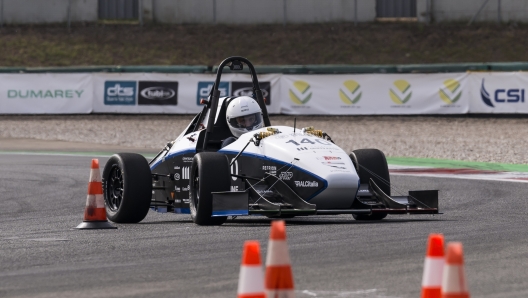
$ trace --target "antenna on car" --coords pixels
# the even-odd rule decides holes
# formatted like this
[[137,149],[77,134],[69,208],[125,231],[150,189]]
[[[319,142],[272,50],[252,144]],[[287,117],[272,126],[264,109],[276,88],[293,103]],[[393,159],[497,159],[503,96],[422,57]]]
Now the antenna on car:
[[294,134],[296,130],[296,117],[294,117]]

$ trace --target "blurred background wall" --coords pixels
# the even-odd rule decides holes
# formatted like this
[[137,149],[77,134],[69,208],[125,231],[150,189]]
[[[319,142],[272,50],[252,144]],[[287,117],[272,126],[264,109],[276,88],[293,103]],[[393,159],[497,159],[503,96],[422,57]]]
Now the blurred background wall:
[[140,22],[153,22],[177,24],[246,24],[291,23],[351,22],[394,21],[425,22],[475,21],[494,22],[528,22],[528,0],[522,0],[264,0],[90,0],[0,0],[0,23],[5,24],[17,24],[75,22],[94,22],[100,20],[132,20]]

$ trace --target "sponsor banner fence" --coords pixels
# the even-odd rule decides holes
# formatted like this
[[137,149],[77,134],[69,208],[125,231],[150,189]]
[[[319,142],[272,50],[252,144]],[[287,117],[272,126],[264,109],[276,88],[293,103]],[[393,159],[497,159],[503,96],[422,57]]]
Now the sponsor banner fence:
[[[190,114],[197,113],[202,110],[201,99],[207,98],[217,76],[213,74],[172,74],[150,73],[128,73],[124,74],[108,73],[95,73],[94,78],[94,112],[101,113],[161,113]],[[250,75],[242,74],[223,74],[219,87],[222,96],[229,96],[252,95],[252,85]],[[280,113],[279,88],[280,74],[259,75],[260,87],[266,100],[268,111],[272,113]]]
[[47,74],[0,74],[0,114],[40,114],[57,113],[70,114],[74,113],[79,114],[92,112],[93,100],[93,87],[92,74]]
[[469,77],[467,90],[470,95],[470,113],[528,113],[527,90],[528,92],[528,73],[519,72],[505,73],[491,73],[471,73]]
[[469,108],[469,93],[464,91],[467,81],[468,73],[450,73],[446,74],[418,74],[396,75],[392,74],[344,75],[283,75],[281,90],[281,112],[286,114],[351,115],[378,114],[460,114],[467,113]]
[[[528,113],[527,93],[528,85],[528,72],[475,72],[471,73],[408,74],[345,74],[323,75],[263,74],[258,77],[269,113],[274,114],[309,115],[376,115],[494,113]],[[29,114],[136,113],[194,114],[202,110],[199,100],[209,96],[216,74],[180,73],[33,73],[29,74],[0,74],[0,114]],[[252,95],[251,75],[227,73],[222,76],[219,88],[222,96]]]

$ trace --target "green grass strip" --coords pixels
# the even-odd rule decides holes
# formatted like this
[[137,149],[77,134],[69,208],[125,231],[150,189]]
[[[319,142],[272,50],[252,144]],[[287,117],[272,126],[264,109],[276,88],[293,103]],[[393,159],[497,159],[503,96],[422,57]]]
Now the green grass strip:
[[469,161],[461,161],[441,159],[423,158],[397,157],[387,157],[388,163],[393,165],[412,166],[416,166],[438,168],[449,168],[453,169],[462,168],[466,168],[483,170],[517,172],[528,172],[528,165],[520,164],[493,163]]

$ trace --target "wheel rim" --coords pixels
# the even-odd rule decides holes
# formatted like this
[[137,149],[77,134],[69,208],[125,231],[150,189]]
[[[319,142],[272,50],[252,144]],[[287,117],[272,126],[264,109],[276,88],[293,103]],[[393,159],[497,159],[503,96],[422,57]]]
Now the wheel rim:
[[192,183],[192,184],[194,195],[192,199],[195,207],[197,208],[199,203],[200,192],[199,187],[199,180],[198,171],[197,168],[194,174],[194,179]]
[[124,182],[121,170],[118,166],[114,166],[111,170],[107,181],[106,194],[106,202],[109,209],[115,212],[119,209],[123,198],[123,186]]

